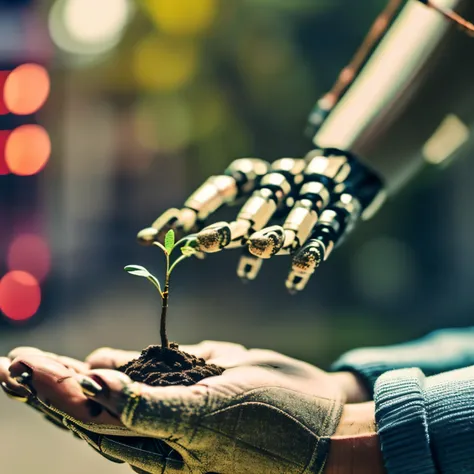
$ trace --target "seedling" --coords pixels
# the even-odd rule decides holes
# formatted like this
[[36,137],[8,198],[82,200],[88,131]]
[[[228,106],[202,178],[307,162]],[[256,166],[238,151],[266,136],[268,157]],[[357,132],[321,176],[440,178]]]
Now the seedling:
[[[175,243],[175,234],[173,230],[169,230],[165,237],[164,245],[159,242],[152,243],[162,250],[166,258],[166,270],[163,290],[159,280],[144,267],[136,265],[129,265],[124,268],[129,274],[145,278],[152,283],[159,293],[162,301],[160,325],[160,331],[162,348],[169,348],[169,341],[167,335],[166,325],[167,317],[167,311],[169,303],[170,279],[172,273],[176,266],[184,260],[197,254],[197,241],[194,235],[189,235]],[[176,248],[180,248],[182,254],[171,264],[171,255]]]
[[[187,258],[193,256],[202,257],[195,235],[190,235],[175,243],[175,232],[171,229],[165,236],[164,243],[154,242],[154,245],[162,250],[166,259],[166,272],[163,286],[158,279],[145,268],[141,266],[133,265],[126,266],[125,270],[130,274],[144,278],[151,282],[159,293],[162,300],[160,328],[161,338],[161,345],[150,345],[143,350],[138,358],[132,360],[117,369],[127,375],[134,381],[144,383],[151,386],[189,385],[197,383],[205,378],[221,375],[224,369],[213,364],[209,364],[203,359],[179,350],[178,344],[168,341],[166,326],[171,276],[177,265]],[[180,247],[181,255],[172,262],[171,258],[173,251]]]

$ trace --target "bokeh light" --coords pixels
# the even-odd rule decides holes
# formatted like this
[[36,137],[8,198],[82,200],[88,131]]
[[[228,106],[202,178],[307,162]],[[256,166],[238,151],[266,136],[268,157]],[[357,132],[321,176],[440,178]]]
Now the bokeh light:
[[190,35],[200,33],[208,29],[212,24],[216,16],[218,8],[218,0],[145,0],[144,3],[149,14],[159,28],[166,33],[184,35]]
[[12,131],[7,140],[5,148],[5,160],[8,167],[11,172],[18,175],[25,176],[36,174],[44,168],[49,158],[51,151],[51,144],[49,136],[45,129],[38,125],[30,124],[21,126]]
[[47,98],[50,90],[50,81],[48,73],[45,68],[38,64],[28,63],[19,66],[10,73],[7,78],[4,85],[3,94],[4,104],[11,113],[19,115],[26,115],[34,113],[43,105]]
[[96,0],[68,0],[65,7],[64,14],[64,20],[67,28],[70,32],[72,37],[76,39],[80,42],[89,43],[103,43],[111,40],[119,34],[125,26],[129,11],[129,2],[126,0]]
[[6,145],[8,138],[11,132],[7,130],[0,130],[0,175],[6,175],[10,173],[10,171],[6,161],[5,153]]
[[49,18],[49,28],[51,37],[56,45],[63,50],[71,53],[83,55],[95,55],[107,52],[118,44],[133,10],[133,3],[129,0],[56,0],[50,11]]
[[41,290],[38,282],[31,274],[21,271],[11,271],[4,276],[0,281],[0,309],[7,318],[16,321],[26,320],[32,317],[37,312],[41,302]]
[[0,71],[0,115],[4,115],[9,113],[9,111],[5,103],[4,98],[4,92],[3,94],[5,83],[10,73],[10,71],[2,71],[4,70]]
[[192,78],[196,70],[198,61],[198,55],[196,47],[191,41],[176,41],[152,35],[147,38],[138,44],[135,52],[134,63],[134,73],[138,84],[148,90],[158,90],[169,91],[178,89],[188,83]]
[[9,270],[20,270],[25,271],[31,274],[41,283],[50,271],[51,261],[50,249],[45,239],[39,235],[31,234],[21,234],[14,239],[9,248],[7,258],[7,263]]

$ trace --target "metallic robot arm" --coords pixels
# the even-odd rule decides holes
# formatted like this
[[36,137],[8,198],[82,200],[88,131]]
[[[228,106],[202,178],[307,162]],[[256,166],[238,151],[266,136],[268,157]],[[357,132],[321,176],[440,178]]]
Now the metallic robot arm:
[[[460,31],[434,10],[429,10],[419,2],[409,2],[401,12],[355,81],[326,119],[312,140],[321,149],[334,149],[352,153],[358,162],[368,167],[367,178],[345,191],[362,204],[361,219],[368,219],[376,212],[386,197],[394,194],[427,164],[439,164],[454,154],[473,151],[474,111],[474,90],[471,86],[474,69],[474,40]],[[311,240],[295,255],[287,286],[302,289],[316,266],[327,257],[328,230],[321,237]],[[474,18],[474,2],[467,0],[438,0],[437,5],[444,8],[454,8],[465,17]],[[340,231],[339,241],[330,241],[330,250],[346,236],[359,218],[353,212],[351,225]],[[382,186],[377,192],[369,170],[381,179]],[[321,222],[315,227],[321,233],[328,226]]]
[[[447,21],[435,11],[426,8],[420,3],[411,1],[407,3],[349,90],[343,97],[313,138],[318,147],[349,150],[368,164],[383,178],[386,189],[391,194],[412,178],[424,163],[440,161],[432,158],[424,145],[448,119],[448,126],[455,123],[452,119],[470,129],[474,126],[474,91],[472,79],[474,74],[474,40]],[[470,0],[436,0],[438,5],[453,8],[465,17],[474,18],[474,3]],[[448,145],[445,153],[450,154]]]
[[[200,250],[207,253],[217,252],[225,248],[242,247],[243,251],[238,267],[239,277],[254,280],[264,260],[274,255],[292,255],[292,265],[285,285],[292,293],[304,289],[313,272],[350,233],[358,221],[370,218],[380,207],[386,197],[392,195],[417,173],[425,163],[439,163],[462,150],[472,149],[471,133],[474,129],[474,90],[471,85],[474,71],[474,40],[445,18],[453,19],[451,9],[468,18],[474,18],[474,2],[470,0],[436,0],[436,9],[429,0],[417,0],[406,4],[355,78],[349,81],[347,90],[342,90],[334,103],[320,115],[325,118],[313,139],[316,148],[303,158],[283,158],[270,165],[258,159],[243,159],[234,161],[223,175],[209,178],[186,202],[183,208],[166,211],[151,227],[140,232],[138,238],[144,244],[160,238],[171,227],[184,234],[197,233],[197,244]],[[248,198],[233,223],[221,222],[204,227],[206,219],[223,204],[232,202],[239,197]],[[283,219],[279,225],[269,225],[276,216]],[[464,21],[463,28],[469,32],[472,25]]]

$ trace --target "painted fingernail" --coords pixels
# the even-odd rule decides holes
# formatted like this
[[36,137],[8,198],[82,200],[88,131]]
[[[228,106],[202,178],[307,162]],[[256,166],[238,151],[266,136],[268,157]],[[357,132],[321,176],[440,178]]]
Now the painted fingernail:
[[20,376],[14,377],[17,382],[22,385],[27,385],[31,382],[32,378],[32,376],[31,374],[27,372],[23,372]]
[[17,401],[23,402],[27,402],[28,401],[28,397],[27,397],[20,395],[8,386],[7,383],[3,382],[0,384],[2,389],[6,394],[9,397]]
[[23,385],[21,386],[31,394],[31,395],[36,396],[36,391],[32,383],[32,374],[28,372],[23,372],[20,376],[14,377],[13,377],[18,384]]
[[84,394],[89,397],[94,397],[101,393],[103,390],[101,386],[96,381],[89,377],[85,376],[81,376],[79,380],[78,380]]
[[102,377],[94,373],[92,373],[91,375],[90,373],[90,378],[102,388],[100,395],[103,396],[108,397],[110,394],[110,390],[108,385]]

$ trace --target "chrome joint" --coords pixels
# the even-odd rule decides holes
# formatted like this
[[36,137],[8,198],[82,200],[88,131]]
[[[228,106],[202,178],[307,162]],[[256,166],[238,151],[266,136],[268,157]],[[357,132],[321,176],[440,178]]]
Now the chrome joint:
[[322,201],[318,207],[323,208],[329,204],[330,200],[330,195],[329,191],[325,185],[319,182],[315,181],[310,181],[302,185],[300,192],[300,196],[313,195],[318,195]]
[[285,197],[289,195],[292,189],[290,184],[287,179],[283,174],[276,172],[271,172],[262,178],[261,183],[261,188],[266,188],[279,190]]
[[272,163],[271,169],[274,171],[285,173],[293,176],[293,183],[297,185],[301,183],[303,179],[303,174],[306,167],[306,160],[299,158],[300,159],[290,158],[281,158]]
[[306,176],[317,175],[321,175],[331,180],[336,184],[344,182],[348,177],[351,171],[351,166],[348,160],[345,156],[327,156],[316,155],[310,159],[306,168],[305,173]]
[[229,176],[222,175],[220,176],[212,176],[187,199],[184,205],[185,208],[189,208],[197,212],[199,219],[204,220],[213,212],[217,210],[222,204],[229,202],[235,199],[238,191],[235,179]]
[[302,200],[297,202],[295,206],[289,214],[283,226],[284,230],[294,231],[295,235],[300,245],[305,242],[311,233],[318,219],[318,215],[315,210],[313,210],[311,201],[307,200]]
[[268,190],[258,190],[249,198],[242,208],[237,217],[237,220],[242,219],[247,220],[253,223],[253,228],[258,230],[262,228],[268,221],[277,209],[277,203],[270,197],[274,195]]
[[[261,177],[267,174],[270,168],[270,164],[263,160],[256,158],[242,158],[240,159],[234,160],[226,170],[225,174],[234,178],[235,178],[238,184],[239,194],[247,194],[253,191],[257,185]],[[239,176],[241,180],[238,179]]]

